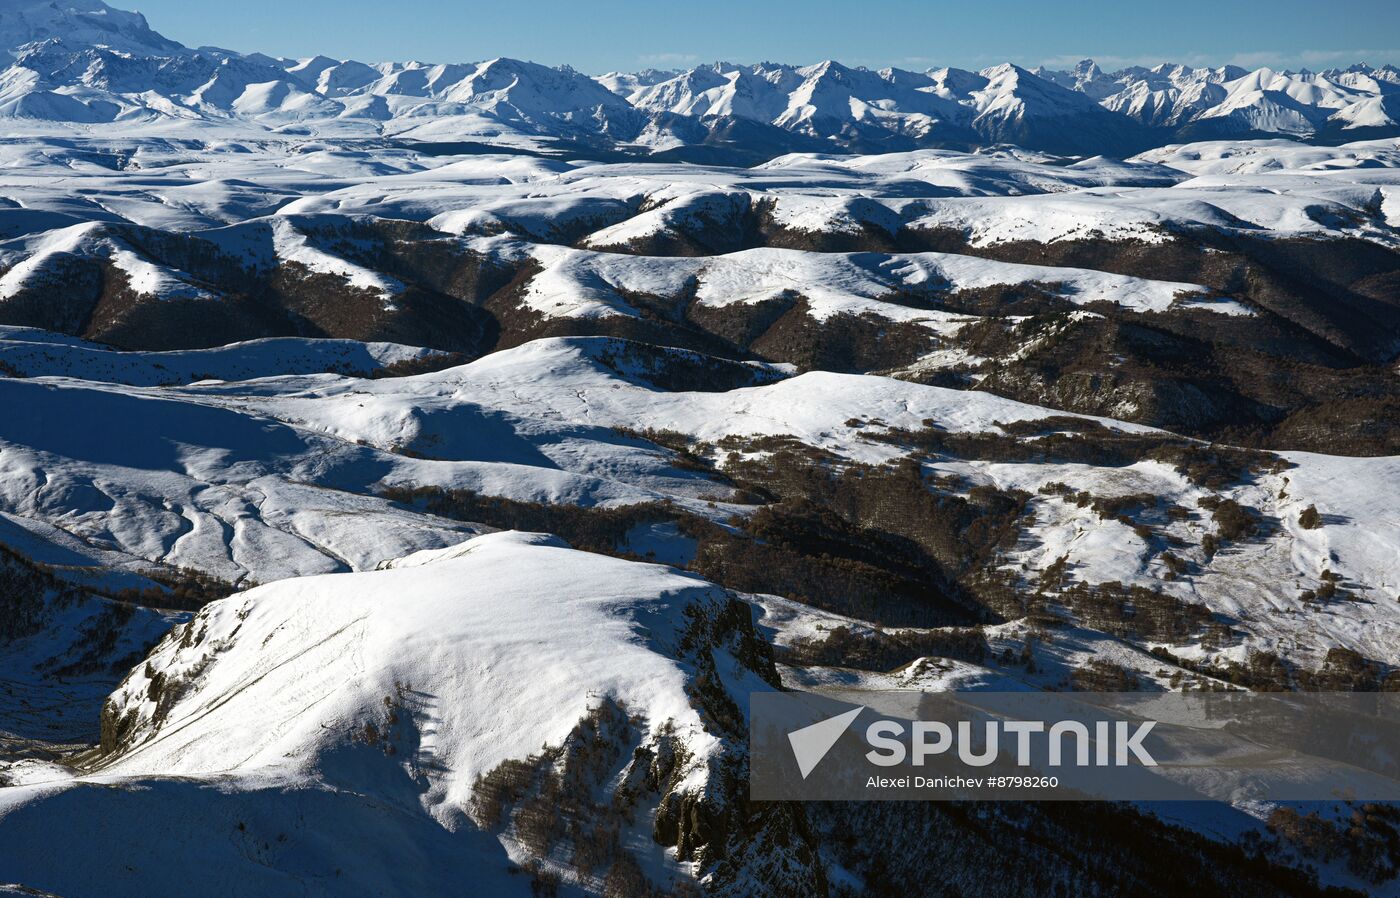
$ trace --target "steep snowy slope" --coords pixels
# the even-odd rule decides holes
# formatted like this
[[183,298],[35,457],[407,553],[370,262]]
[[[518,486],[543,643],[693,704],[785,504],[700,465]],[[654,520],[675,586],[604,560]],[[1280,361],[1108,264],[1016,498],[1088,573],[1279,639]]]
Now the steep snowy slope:
[[1152,142],[1150,138],[1130,121],[1114,115],[1087,97],[1064,89],[1010,63],[982,71],[984,85],[969,93],[977,111],[972,127],[992,142],[1017,144],[1062,153],[1073,153],[1083,146],[1097,146],[1096,154],[1121,157]]
[[75,45],[92,45],[108,47],[128,54],[170,54],[184,51],[182,46],[152,31],[142,14],[112,8],[99,0],[9,0],[0,11],[0,48],[8,50],[32,43],[56,39]]
[[[715,875],[715,863],[740,849],[717,831],[693,832],[683,814],[741,823],[723,768],[742,756],[733,743],[750,691],[769,689],[772,667],[758,650],[746,608],[707,582],[667,569],[578,552],[549,536],[503,532],[398,560],[379,572],[304,579],[255,589],[211,606],[172,633],[115,693],[104,710],[104,746],[71,777],[0,790],[0,866],[22,882],[68,894],[204,889],[266,894],[330,894],[346,882],[368,892],[449,894],[469,881],[473,895],[530,895],[531,875],[573,878],[557,861],[571,845],[602,840],[592,885],[621,866],[666,888],[673,880]],[[584,828],[551,838],[526,829],[527,804],[544,800],[509,775],[546,777],[555,771],[568,777],[548,808]],[[792,866],[787,894],[804,894],[820,872],[802,868],[801,848],[773,850],[765,863]],[[714,884],[722,894],[745,894],[752,874],[741,862]],[[161,863],[175,845],[193,848],[198,865]],[[664,850],[682,833],[687,839],[679,857]],[[606,842],[607,829],[621,824],[629,837]],[[740,720],[714,717],[727,702]],[[75,813],[95,824],[81,833]]]
[[[108,693],[166,632],[189,615],[141,608],[90,594],[86,586],[73,583],[61,551],[27,557],[24,551],[35,548],[10,519],[0,524],[6,542],[0,554],[0,684],[0,787],[54,774],[56,765],[93,745],[98,735],[97,716]],[[135,589],[155,587],[152,582],[110,570],[107,580]]]
[[1250,72],[1237,67],[1199,68],[1165,63],[1151,68],[1133,67],[1107,74],[1091,60],[1081,61],[1071,72],[1036,70],[1042,78],[1083,94],[1111,110],[1155,127],[1179,129],[1180,135],[1199,139],[1260,133],[1334,137],[1352,130],[1396,128],[1397,120],[1388,112],[1387,101],[1398,92],[1392,66],[1375,68],[1362,64],[1318,73],[1278,71],[1265,67]]

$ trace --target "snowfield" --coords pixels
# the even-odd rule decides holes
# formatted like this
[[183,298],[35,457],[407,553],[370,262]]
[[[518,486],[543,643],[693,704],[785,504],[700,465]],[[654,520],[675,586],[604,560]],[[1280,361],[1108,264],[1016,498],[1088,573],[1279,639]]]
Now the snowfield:
[[[1287,452],[1288,469],[1228,494],[1283,524],[1270,540],[1236,546],[1205,562],[1200,577],[1164,584],[1161,563],[1131,528],[1057,497],[1038,495],[1044,484],[1059,482],[1100,497],[1149,493],[1190,509],[1212,492],[1191,483],[1168,466],[1153,462],[1103,470],[1086,465],[1022,465],[954,460],[932,464],[935,471],[1037,495],[1029,544],[1008,555],[1007,565],[1039,572],[1064,556],[1081,580],[1155,586],[1225,613],[1257,637],[1256,647],[1286,646],[1294,657],[1305,657],[1327,643],[1354,646],[1368,656],[1400,664],[1400,576],[1400,522],[1379,511],[1390,495],[1376,487],[1393,481],[1394,459],[1346,459]],[[730,437],[786,436],[861,463],[883,463],[899,455],[898,448],[861,438],[869,420],[889,429],[918,430],[927,421],[948,432],[1000,432],[999,425],[1047,418],[1055,413],[983,393],[919,385],[891,379],[813,372],[764,386],[719,393],[671,393],[634,383],[594,363],[600,341],[538,341],[458,369],[361,386],[324,384],[308,394],[284,378],[282,396],[269,395],[274,385],[264,382],[259,396],[236,399],[229,388],[201,388],[260,414],[374,445],[411,444],[423,434],[447,433],[463,402],[495,410],[552,462],[572,464],[578,473],[625,470],[613,447],[576,441],[574,428],[584,425],[678,432],[712,445]],[[1360,587],[1366,600],[1330,607],[1324,615],[1308,614],[1298,594],[1317,585],[1325,569]],[[1197,520],[1171,526],[1168,534],[1197,545],[1208,528]],[[1312,532],[1298,527],[1297,517],[1311,504],[1334,522]],[[443,439],[421,442],[451,460],[461,451]],[[485,482],[484,492],[522,498],[522,494]],[[1113,429],[1142,433],[1146,429],[1122,422],[1102,421]]]
[[[0,825],[6,832],[0,859],[8,875],[78,895],[105,889],[255,888],[263,894],[333,894],[339,881],[391,894],[420,888],[443,894],[470,880],[475,895],[518,894],[519,883],[507,873],[515,846],[486,837],[471,823],[473,783],[505,761],[526,757],[546,745],[559,745],[599,701],[617,701],[639,720],[642,747],[666,742],[684,753],[674,792],[703,791],[721,745],[694,709],[688,691],[695,674],[680,645],[696,614],[716,614],[726,600],[723,590],[670,569],[577,552],[545,534],[499,533],[392,561],[382,571],[291,580],[254,589],[216,605],[171,633],[113,698],[117,715],[132,715],[128,747],[77,777],[27,783],[0,792]],[[102,836],[76,837],[70,815],[75,802],[90,808],[89,819],[134,824],[153,800],[180,805],[189,816],[165,815],[132,831],[131,863],[119,870],[102,859]],[[734,699],[746,703],[748,691],[772,688],[719,649],[716,666]],[[196,841],[204,845],[198,867],[156,863],[160,852]],[[275,865],[243,850],[241,834],[275,841]],[[152,677],[184,691],[174,705],[157,713]],[[301,821],[280,834],[262,831],[290,813]],[[436,860],[408,870],[404,860],[415,856]],[[404,838],[425,842],[405,855]],[[365,742],[366,728],[377,724],[381,734]],[[666,866],[658,847],[654,864]]]
[[[447,544],[470,532],[461,525],[400,509],[372,495],[388,487],[442,486],[524,501],[613,506],[668,499],[706,517],[722,517],[733,506],[705,504],[729,488],[673,466],[665,455],[622,431],[676,432],[712,446],[729,438],[788,437],[858,463],[882,464],[903,454],[897,446],[868,439],[870,421],[880,429],[918,431],[928,422],[944,432],[1001,433],[1003,425],[1046,419],[1058,413],[986,394],[876,377],[813,372],[765,385],[719,393],[661,391],[609,358],[628,346],[598,338],[543,340],[436,373],[374,381],[331,375],[293,376],[122,392],[60,379],[29,381],[46,399],[16,400],[16,408],[44,408],[43,416],[13,415],[0,424],[5,470],[4,511],[58,527],[91,548],[121,551],[133,570],[142,564],[189,567],[256,583],[323,571],[368,569],[411,548]],[[1163,562],[1133,528],[1040,489],[1056,482],[1102,497],[1148,493],[1189,509],[1213,494],[1161,463],[1145,462],[1123,468],[935,459],[930,471],[1033,494],[1035,522],[1004,564],[1032,576],[1064,558],[1081,582],[1152,586],[1226,614],[1262,648],[1286,647],[1293,657],[1319,657],[1329,645],[1348,645],[1373,658],[1398,664],[1400,524],[1383,512],[1394,461],[1285,453],[1290,468],[1223,493],[1281,524],[1269,539],[1245,542],[1207,558],[1198,547],[1211,526],[1199,517],[1168,525],[1164,533],[1202,566],[1199,575],[1166,583]],[[134,421],[160,415],[150,439],[106,448],[60,422]],[[1362,599],[1310,614],[1299,594],[1320,584],[1324,570],[1340,575]],[[1311,504],[1330,522],[1316,531],[1303,530],[1295,522]],[[1151,433],[1137,424],[1101,421],[1122,433]]]
[[[177,141],[137,136],[74,147],[71,141],[13,138],[0,149],[0,232],[6,297],[41,269],[43,259],[62,254],[114,255],[148,293],[180,278],[178,273],[141,270],[99,223],[130,223],[157,229],[200,231],[276,215],[269,236],[248,235],[248,265],[286,258],[389,294],[394,285],[325,258],[296,233],[295,218],[329,213],[422,221],[453,234],[512,233],[528,240],[556,241],[562,232],[592,247],[617,247],[700,220],[723,221],[757,203],[770,204],[774,223],[795,234],[906,227],[964,229],[979,243],[1070,240],[1097,231],[1111,238],[1159,239],[1161,227],[1235,229],[1281,236],[1343,233],[1390,242],[1385,216],[1374,205],[1398,189],[1393,139],[1322,148],[1284,141],[1193,144],[1154,151],[1128,163],[1090,160],[1073,164],[1001,150],[972,154],[935,150],[872,157],[786,156],[749,170],[648,163],[559,162],[504,155],[440,156],[373,141],[325,140],[321,151],[267,137],[231,140]],[[130,170],[93,163],[93,154],[122,161]],[[231,247],[243,232],[207,237]]]
[[282,374],[307,374],[329,371],[371,373],[395,364],[431,359],[438,354],[420,347],[341,340],[313,340],[289,338],[270,338],[208,349],[165,352],[118,352],[101,345],[32,328],[0,326],[0,362],[9,368],[12,377],[75,376],[81,379],[138,386],[178,385],[201,380],[245,380]]
[[[1100,246],[1130,254],[1225,239],[1394,251],[1397,148],[1392,139],[1321,148],[1285,141],[1177,145],[1125,161],[1063,160],[1015,149],[972,154],[932,149],[864,158],[794,153],[750,169],[446,154],[327,138],[313,145],[265,138],[220,141],[142,138],[86,142],[20,137],[0,146],[0,310],[11,323],[0,332],[0,542],[66,580],[105,595],[154,595],[196,572],[240,590],[194,616],[142,611],[78,681],[54,683],[55,659],[90,658],[107,606],[54,607],[8,662],[0,728],[26,750],[0,760],[0,861],[30,881],[79,896],[113,883],[177,890],[189,873],[159,864],[170,844],[199,854],[208,890],[334,894],[336,877],[435,894],[470,876],[484,894],[522,894],[521,866],[596,894],[600,885],[471,816],[480,776],[564,742],[604,698],[641,720],[629,748],[683,749],[686,767],[630,827],[629,852],[656,883],[713,876],[713,868],[655,844],[646,816],[719,790],[736,744],[695,708],[697,668],[678,641],[688,607],[720,608],[728,593],[687,573],[573,550],[551,536],[499,533],[491,520],[452,520],[401,498],[426,489],[591,515],[652,507],[736,531],[760,509],[725,473],[765,459],[776,445],[802,445],[841,466],[888,466],[912,455],[900,432],[1021,439],[1031,421],[1055,433],[1079,420],[1131,438],[1176,439],[1132,420],[1143,399],[1123,394],[1105,415],[1076,415],[976,388],[1078,328],[1123,320],[1229,334],[1277,311],[1193,277],[1137,276],[1016,248]],[[962,498],[987,489],[1026,497],[1018,532],[986,569],[1031,595],[1054,576],[1064,588],[1146,591],[1207,612],[1232,638],[1129,639],[1074,622],[1047,639],[1023,619],[983,627],[984,659],[921,657],[887,672],[826,663],[780,664],[782,683],[805,689],[1063,688],[1081,670],[1112,664],[1144,688],[1176,688],[1180,674],[1151,649],[1206,669],[1272,653],[1314,671],[1345,650],[1386,669],[1400,666],[1400,520],[1394,519],[1396,459],[1284,451],[1274,469],[1209,488],[1160,460],[1118,464],[974,457],[951,451],[919,456],[922,473]],[[773,314],[790,323],[764,346],[819,345],[841,333],[918,334],[897,364],[862,363],[746,350],[721,363],[698,336],[684,350],[646,344],[708,321],[722,334]],[[839,630],[879,640],[906,630],[763,594],[743,606],[780,651],[797,652]],[[184,310],[296,322],[255,340],[163,333],[145,350],[99,342],[133,308],[157,324]],[[675,522],[644,520],[614,548],[682,566],[697,562],[698,540]],[[435,306],[426,329],[326,339],[326,322],[412,318],[432,290],[454,304]],[[486,308],[498,342],[446,353],[434,328]],[[130,830],[151,818],[120,872],[102,862],[103,833],[73,829],[75,816]],[[1256,534],[1214,545],[1217,521],[1202,503],[1235,502],[1261,523]],[[748,689],[773,686],[717,648],[726,693],[742,709]],[[1145,495],[1158,504],[1150,527],[1098,506]],[[124,741],[97,752],[100,697],[130,672],[100,714]],[[87,855],[45,847],[78,830]],[[97,305],[66,307],[89,283]],[[1001,302],[1027,302],[1026,313],[995,314]],[[1049,330],[1041,328],[1038,302],[1058,314]],[[1031,651],[1034,671],[1003,662]],[[1237,832],[1262,825],[1241,811]],[[676,455],[680,438],[703,462]],[[73,707],[58,724],[44,710]]]

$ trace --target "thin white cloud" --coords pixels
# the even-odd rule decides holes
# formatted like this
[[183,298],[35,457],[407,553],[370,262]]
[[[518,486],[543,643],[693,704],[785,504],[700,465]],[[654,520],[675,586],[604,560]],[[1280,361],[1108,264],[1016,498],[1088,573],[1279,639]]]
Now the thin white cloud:
[[[1194,52],[1175,54],[1164,54],[1064,53],[1039,58],[1019,59],[1007,54],[984,53],[951,62],[947,59],[933,56],[906,56],[893,59],[849,58],[841,60],[848,65],[880,69],[888,66],[917,71],[952,65],[977,70],[1006,62],[1013,62],[1031,68],[1039,66],[1056,70],[1071,69],[1082,60],[1092,59],[1107,73],[1134,66],[1151,67],[1162,63],[1179,64],[1197,68],[1231,65],[1251,70],[1264,67],[1282,70],[1341,68],[1357,63],[1366,63],[1371,65],[1400,64],[1400,49],[1305,49],[1289,51],[1259,50],[1216,55]],[[658,52],[637,56],[638,65],[654,68],[677,68],[693,66],[701,62],[701,57],[694,53]]]
[[638,62],[644,65],[654,67],[669,67],[693,64],[700,61],[700,57],[696,54],[686,53],[662,52],[645,54],[638,57]]
[[1298,51],[1267,50],[1239,52],[1227,57],[1196,53],[1162,55],[1072,54],[1061,54],[1043,58],[1036,63],[1051,69],[1069,69],[1084,59],[1093,59],[1104,71],[1113,71],[1132,66],[1150,67],[1164,62],[1199,67],[1213,67],[1228,64],[1250,69],[1265,67],[1282,69],[1343,67],[1361,62],[1377,65],[1400,62],[1400,49],[1307,49]]
[[1202,64],[1203,60],[1189,58],[1192,55],[1172,57],[1169,61],[1159,57],[1129,56],[1110,54],[1062,54],[1041,59],[1037,64],[1053,69],[1069,69],[1086,59],[1093,59],[1103,70],[1110,71],[1131,66],[1152,66],[1164,61],[1179,62],[1190,65]]
[[1354,49],[1350,50],[1305,50],[1297,54],[1299,61],[1308,66],[1333,66],[1346,65],[1358,62],[1364,62],[1375,65],[1400,62],[1400,49]]

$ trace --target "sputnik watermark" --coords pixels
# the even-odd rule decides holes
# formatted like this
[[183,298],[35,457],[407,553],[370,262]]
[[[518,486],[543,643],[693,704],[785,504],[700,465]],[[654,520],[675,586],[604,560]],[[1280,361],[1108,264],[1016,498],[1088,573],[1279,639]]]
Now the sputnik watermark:
[[[959,761],[970,767],[988,767],[999,761],[1003,733],[1013,738],[1015,747],[1015,765],[1029,768],[1037,763],[1033,755],[1033,737],[1045,733],[1046,749],[1044,763],[1050,767],[1061,767],[1066,759],[1065,743],[1070,740],[1075,748],[1072,763],[1081,767],[1127,766],[1134,761],[1144,766],[1157,767],[1157,762],[1144,747],[1144,740],[1156,725],[1157,721],[1094,721],[1092,734],[1088,724],[1075,720],[1047,722],[1036,720],[984,721],[979,746],[970,720],[961,720],[952,725],[942,721],[917,720],[907,724],[899,720],[879,719],[865,727],[865,741],[873,748],[865,754],[865,759],[876,766],[925,765],[930,759],[954,750]],[[786,734],[803,780],[808,777],[865,708],[861,706]]]
[[851,710],[788,733],[788,738],[803,780],[813,771],[864,708],[858,707]]
[[1400,760],[1387,747],[1400,743],[1400,695],[1318,694],[1234,694],[941,693],[853,691],[849,693],[754,693],[750,698],[750,796],[758,800],[960,800],[964,799],[1107,800],[1325,800],[1343,797],[1400,801]]
[[[1079,766],[1129,766],[1130,756],[1143,766],[1157,766],[1157,762],[1142,745],[1146,737],[1156,725],[1156,721],[1095,721],[1092,738],[1088,725],[1078,721],[1056,721],[1048,725],[1043,721],[985,721],[979,751],[974,741],[973,722],[964,720],[956,722],[956,753],[960,762],[971,767],[989,767],[999,760],[1002,733],[1012,736],[1016,744],[1015,765],[1028,768],[1037,762],[1032,758],[1032,736],[1046,733],[1048,749],[1044,763],[1051,767],[1063,766],[1065,756],[1064,744],[1072,736],[1076,747],[1073,763]],[[876,747],[866,754],[867,761],[878,766],[898,766],[909,760],[916,766],[924,765],[929,758],[949,751],[955,742],[953,727],[941,721],[914,721],[909,727],[911,734],[907,749],[904,738],[906,727],[900,721],[880,720],[867,727],[866,740]]]

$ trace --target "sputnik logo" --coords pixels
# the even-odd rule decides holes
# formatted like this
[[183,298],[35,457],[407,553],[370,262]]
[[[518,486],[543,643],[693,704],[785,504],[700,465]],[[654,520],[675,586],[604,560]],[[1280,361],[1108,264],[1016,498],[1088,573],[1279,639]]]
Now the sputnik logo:
[[861,706],[833,717],[791,732],[787,734],[802,778],[805,780],[827,754],[865,707]]

